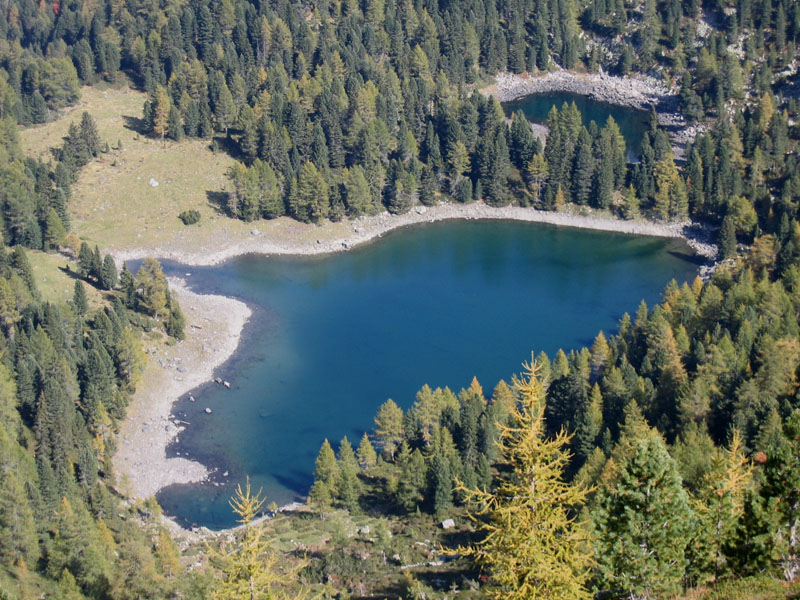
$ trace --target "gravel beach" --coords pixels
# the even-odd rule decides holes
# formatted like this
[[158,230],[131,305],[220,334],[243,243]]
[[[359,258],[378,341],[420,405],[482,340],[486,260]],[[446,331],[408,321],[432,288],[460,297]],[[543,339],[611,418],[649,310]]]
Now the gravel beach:
[[154,495],[158,490],[171,484],[202,481],[209,474],[202,464],[183,457],[166,458],[166,447],[186,426],[170,416],[173,402],[196,387],[211,380],[215,370],[229,358],[237,348],[242,330],[252,313],[244,302],[222,296],[197,294],[187,289],[182,280],[169,278],[170,290],[177,298],[187,318],[186,339],[157,354],[150,354],[138,389],[130,405],[119,435],[118,450],[114,458],[115,467],[124,482],[127,478],[127,494],[144,499]]

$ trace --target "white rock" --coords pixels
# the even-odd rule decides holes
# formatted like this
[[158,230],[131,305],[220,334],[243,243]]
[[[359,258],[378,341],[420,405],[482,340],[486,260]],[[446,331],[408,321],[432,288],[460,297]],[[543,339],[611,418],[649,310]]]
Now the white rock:
[[448,529],[454,528],[455,526],[454,520],[452,518],[448,518],[443,521],[441,525],[443,529],[447,530]]
[[157,187],[159,186],[159,182],[155,180],[155,179],[151,177],[148,182],[148,184],[152,187]]
[[206,414],[211,414],[212,412],[213,411],[209,408],[207,406],[204,410]]

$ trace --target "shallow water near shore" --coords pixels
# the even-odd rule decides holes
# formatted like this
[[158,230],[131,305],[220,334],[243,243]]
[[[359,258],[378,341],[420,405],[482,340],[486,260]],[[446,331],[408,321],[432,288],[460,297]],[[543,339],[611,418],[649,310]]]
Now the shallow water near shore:
[[593,119],[599,128],[603,127],[610,115],[616,121],[626,142],[629,161],[637,160],[640,153],[642,140],[648,129],[649,113],[643,110],[615,105],[595,100],[587,96],[568,92],[548,92],[533,94],[501,104],[509,117],[517,110],[522,110],[528,120],[538,124],[546,125],[549,112],[554,106],[560,111],[564,102],[569,104],[574,102],[580,113],[584,124],[587,128]]
[[504,221],[456,221],[424,225],[393,232],[377,242],[340,254],[304,258],[243,256],[214,267],[191,267],[164,262],[166,274],[185,278],[194,291],[232,296],[245,300],[255,310],[236,354],[216,374],[231,382],[231,390],[212,383],[194,391],[195,403],[184,397],[173,407],[173,415],[189,424],[167,453],[197,459],[213,469],[211,483],[168,486],[157,495],[166,513],[183,524],[222,528],[236,525],[227,502],[239,482],[249,475],[256,489],[263,487],[267,499],[283,505],[306,494],[312,481],[315,457],[324,438],[337,443],[345,434],[356,446],[363,432],[372,429],[374,412],[389,397],[408,409],[421,385],[466,387],[476,375],[488,396],[498,381],[520,371],[520,364],[543,349],[552,357],[560,346],[567,349],[589,344],[600,329],[613,332],[623,312],[634,313],[640,300],[655,303],[669,280],[692,280],[698,265],[683,241]]

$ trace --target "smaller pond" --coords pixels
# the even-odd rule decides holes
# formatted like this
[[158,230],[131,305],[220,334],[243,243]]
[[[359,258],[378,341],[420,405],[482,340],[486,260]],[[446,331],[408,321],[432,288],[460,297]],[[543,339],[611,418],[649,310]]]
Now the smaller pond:
[[598,127],[602,127],[610,115],[616,121],[627,144],[628,156],[628,161],[634,161],[639,155],[643,138],[648,128],[649,115],[647,111],[614,105],[594,100],[587,96],[566,92],[551,92],[530,95],[513,101],[503,103],[503,107],[508,117],[514,112],[521,109],[528,119],[534,123],[546,125],[548,114],[554,105],[559,111],[564,103],[575,103],[586,126],[593,120],[597,123]]

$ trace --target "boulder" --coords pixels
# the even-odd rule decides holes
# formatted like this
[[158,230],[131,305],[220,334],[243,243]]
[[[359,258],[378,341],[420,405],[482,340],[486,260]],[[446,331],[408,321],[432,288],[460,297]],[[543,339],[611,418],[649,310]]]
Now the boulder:
[[449,518],[442,521],[441,525],[443,529],[447,530],[455,527],[455,523],[453,519]]

